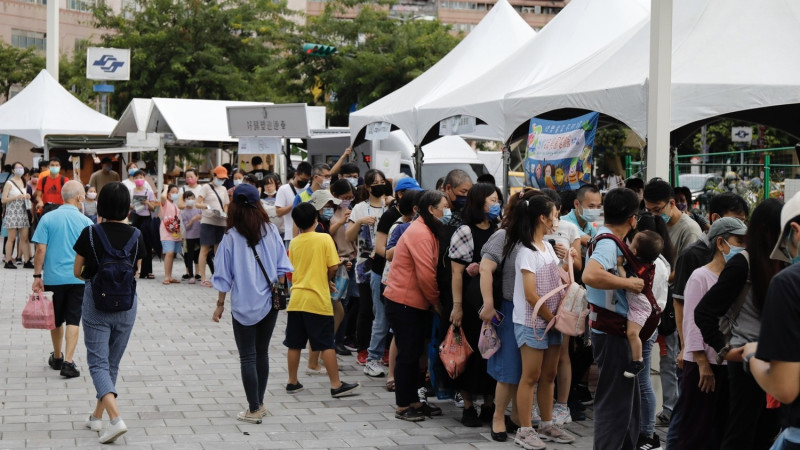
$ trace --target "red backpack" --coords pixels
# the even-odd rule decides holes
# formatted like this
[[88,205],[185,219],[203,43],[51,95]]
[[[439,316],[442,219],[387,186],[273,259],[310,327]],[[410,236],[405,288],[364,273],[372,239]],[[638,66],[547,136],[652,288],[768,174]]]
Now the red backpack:
[[[616,236],[610,233],[605,233],[595,237],[591,242],[587,251],[587,262],[593,252],[597,242],[603,239],[611,239],[620,250],[634,274],[645,282],[642,292],[646,297],[652,308],[651,312],[639,334],[640,338],[644,341],[651,337],[659,324],[662,311],[655,299],[652,289],[655,272],[655,264],[641,262],[630,250],[627,245]],[[615,312],[590,303],[590,318],[589,323],[590,327],[608,334],[620,336],[626,336],[627,326],[627,318]]]

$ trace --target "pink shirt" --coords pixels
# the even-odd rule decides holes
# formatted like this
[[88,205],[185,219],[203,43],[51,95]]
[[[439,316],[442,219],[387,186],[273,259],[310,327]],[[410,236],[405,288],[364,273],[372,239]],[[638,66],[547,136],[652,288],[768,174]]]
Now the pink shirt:
[[685,346],[683,357],[684,361],[696,362],[692,352],[697,351],[704,351],[710,363],[715,365],[717,355],[716,351],[704,342],[702,335],[694,320],[694,311],[704,295],[708,292],[711,287],[717,283],[719,277],[704,266],[694,271],[687,282],[684,293],[684,306],[683,327]]
[[[181,241],[182,239],[179,226],[179,220],[178,209],[175,204],[168,200],[161,207],[161,224],[159,228],[160,232],[160,240],[165,241]],[[167,230],[166,225],[174,226],[177,232],[171,232]]]

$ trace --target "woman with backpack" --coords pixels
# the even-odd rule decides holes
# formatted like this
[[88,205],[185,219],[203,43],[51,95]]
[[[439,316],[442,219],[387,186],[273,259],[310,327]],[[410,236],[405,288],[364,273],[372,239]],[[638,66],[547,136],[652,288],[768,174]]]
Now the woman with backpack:
[[[88,364],[97,395],[97,403],[94,411],[86,422],[86,427],[94,431],[103,431],[102,420],[103,412],[107,412],[110,422],[100,437],[99,443],[110,443],[126,432],[127,428],[118,411],[116,383],[121,359],[124,354],[136,318],[138,301],[135,289],[135,281],[140,261],[147,250],[141,232],[125,222],[129,213],[130,191],[120,182],[111,182],[104,186],[98,198],[98,215],[104,219],[102,223],[84,228],[74,246],[76,256],[74,266],[74,275],[87,281],[84,289],[82,319]],[[122,306],[116,311],[103,310],[107,306],[98,302],[94,292],[102,290],[120,280],[130,288],[121,301]]]
[[240,358],[241,374],[248,405],[247,409],[237,414],[237,420],[258,425],[267,412],[263,402],[269,374],[269,346],[279,311],[273,307],[272,286],[275,282],[285,286],[285,275],[294,271],[288,258],[282,238],[276,226],[270,222],[267,213],[261,205],[258,189],[250,184],[240,184],[234,189],[233,200],[228,209],[226,230],[215,257],[215,270],[212,280],[214,288],[219,291],[217,305],[211,319],[218,323],[223,315],[226,293],[230,291],[233,332]]
[[[721,448],[765,450],[770,448],[780,426],[778,409],[767,409],[766,394],[750,373],[744,370],[742,349],[745,343],[758,341],[761,324],[761,316],[765,303],[767,289],[772,279],[783,267],[783,263],[770,258],[770,253],[780,237],[780,219],[783,203],[776,199],[767,199],[757,206],[753,212],[745,239],[745,251],[732,257],[720,274],[719,280],[703,297],[695,310],[695,320],[705,340],[727,363],[730,396],[728,416]],[[729,313],[734,320],[727,336],[720,329],[720,319]],[[738,302],[739,314],[734,313],[733,308]]]

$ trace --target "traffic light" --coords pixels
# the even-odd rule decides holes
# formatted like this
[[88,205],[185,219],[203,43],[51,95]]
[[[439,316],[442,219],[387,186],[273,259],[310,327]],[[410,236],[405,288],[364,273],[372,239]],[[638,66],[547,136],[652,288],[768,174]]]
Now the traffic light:
[[302,48],[304,53],[309,55],[325,57],[337,52],[336,47],[313,43],[304,43]]

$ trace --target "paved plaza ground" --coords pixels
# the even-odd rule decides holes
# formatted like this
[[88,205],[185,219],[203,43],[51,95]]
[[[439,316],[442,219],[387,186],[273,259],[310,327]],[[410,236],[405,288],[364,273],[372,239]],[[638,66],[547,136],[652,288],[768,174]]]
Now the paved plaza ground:
[[[271,344],[269,381],[265,403],[271,414],[259,425],[246,424],[234,418],[246,405],[231,324],[229,298],[222,322],[211,322],[217,292],[212,289],[186,284],[161,285],[162,265],[156,258],[154,263],[157,280],[140,280],[138,319],[122,362],[118,384],[120,412],[130,431],[113,445],[134,448],[192,449],[301,448],[422,448],[431,449],[514,448],[513,438],[503,444],[491,441],[489,428],[464,428],[458,421],[462,412],[449,401],[433,401],[443,409],[445,415],[414,424],[394,419],[394,394],[384,390],[385,378],[372,379],[365,376],[353,357],[339,357],[342,380],[361,383],[360,395],[339,399],[330,398],[327,376],[304,377],[305,357],[301,363],[301,381],[307,388],[296,396],[286,394],[286,351],[282,344],[286,314],[281,312]],[[85,428],[83,423],[95,405],[95,393],[87,366],[82,334],[74,357],[82,376],[68,380],[49,368],[47,358],[52,349],[47,330],[26,330],[21,327],[21,313],[30,291],[33,270],[0,270],[0,429],[0,448],[98,448],[97,434]],[[579,438],[571,445],[549,445],[553,449],[591,449],[592,409],[587,409],[588,421],[569,424],[565,428]]]

